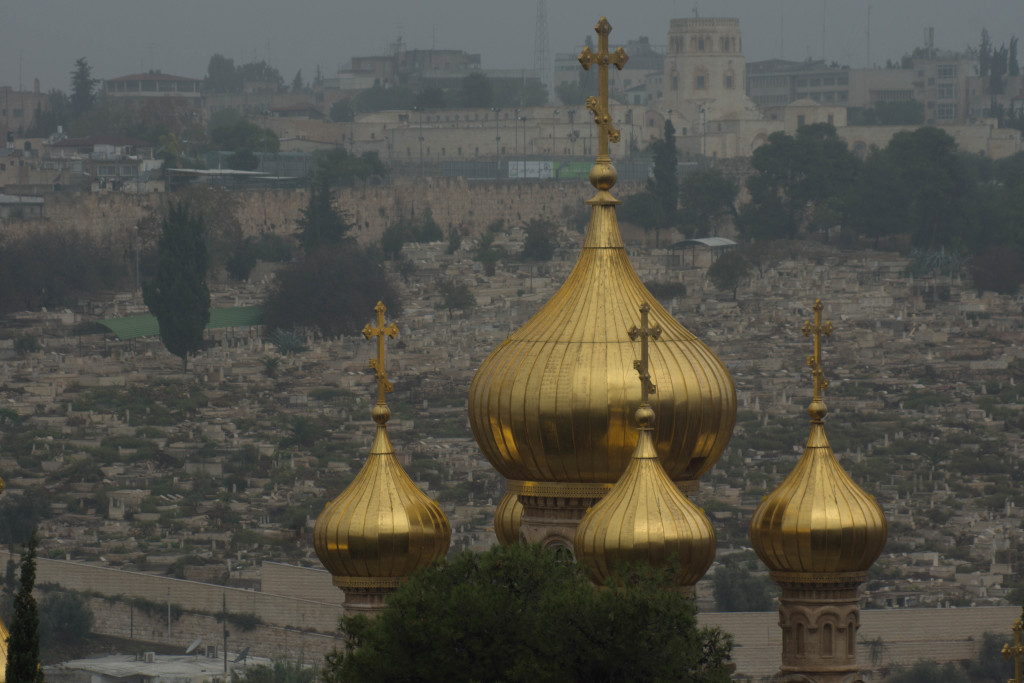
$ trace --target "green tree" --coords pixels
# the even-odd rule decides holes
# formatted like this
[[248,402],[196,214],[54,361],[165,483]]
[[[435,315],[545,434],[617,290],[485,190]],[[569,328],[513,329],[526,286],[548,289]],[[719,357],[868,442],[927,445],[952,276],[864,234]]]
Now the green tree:
[[330,150],[315,152],[313,158],[314,163],[313,178],[325,181],[332,185],[340,185],[349,186],[360,180],[365,180],[373,176],[385,176],[388,170],[375,151],[364,152],[361,156],[356,156],[341,148],[335,148]]
[[346,651],[329,654],[322,676],[323,683],[346,683],[352,681],[495,681],[520,682],[693,681],[710,682],[730,680],[726,668],[732,640],[716,629],[698,628],[693,600],[668,587],[667,576],[636,567],[600,591],[594,589],[579,566],[536,546],[498,546],[482,554],[465,552],[415,573],[390,599],[388,608],[372,620],[362,616],[342,617],[341,628],[347,639]]
[[946,132],[934,127],[923,127],[913,131],[902,131],[895,134],[886,148],[885,153],[895,168],[903,200],[902,206],[913,245],[925,249],[937,249],[944,246],[955,246],[966,238],[965,228],[971,224],[971,199],[974,188],[962,157],[958,152],[955,140]]
[[280,150],[280,143],[276,134],[272,131],[249,121],[244,118],[238,117],[228,124],[215,124],[211,120],[210,140],[213,145],[222,151],[239,152],[245,150],[250,152],[275,153]]
[[490,80],[486,75],[478,73],[468,74],[463,78],[460,85],[459,102],[462,107],[485,108],[493,106],[494,100],[494,91]]
[[93,626],[94,614],[81,594],[73,591],[49,591],[39,603],[40,621],[40,637],[43,648],[74,645],[90,634]]
[[236,672],[232,673],[232,683],[315,683],[317,679],[317,673],[316,669],[306,666],[299,662],[293,662],[285,660],[274,660],[270,665],[260,664],[246,667],[244,673],[240,674]]
[[72,119],[76,119],[91,109],[94,103],[96,86],[100,80],[92,78],[92,68],[84,56],[76,60],[74,69],[71,73],[70,115]]
[[975,285],[979,291],[989,291],[1011,295],[1016,294],[1024,280],[1024,264],[1015,248],[1009,245],[991,247],[976,255],[970,262],[970,272]]
[[551,261],[555,248],[554,232],[556,226],[549,221],[541,219],[532,219],[524,225],[525,238],[522,253],[524,259],[532,261]]
[[301,215],[297,223],[299,229],[297,235],[301,246],[308,252],[327,245],[338,245],[351,240],[347,235],[352,226],[345,217],[333,204],[333,191],[325,178],[312,181],[309,191],[309,200],[306,207],[301,210]]
[[383,300],[391,314],[398,315],[401,309],[398,298],[378,260],[372,258],[363,250],[351,245],[334,245],[322,247],[307,253],[302,259],[288,265],[277,273],[276,285],[267,300],[264,321],[268,329],[284,329],[305,328],[316,329],[323,337],[335,337],[345,334],[358,334],[378,300]]
[[347,99],[342,98],[333,103],[329,111],[329,116],[332,122],[353,122],[355,117],[355,112],[350,101]]
[[795,237],[803,227],[813,221],[815,209],[833,198],[845,199],[860,167],[859,162],[830,124],[813,124],[799,128],[795,137],[779,132],[770,135],[766,144],[755,149],[751,162],[756,173],[747,178],[747,187],[752,199],[741,211],[737,224],[742,234],[752,239],[787,239]]
[[476,301],[471,289],[466,283],[448,279],[439,281],[438,290],[441,295],[442,299],[440,306],[448,311],[449,319],[451,319],[456,309],[465,312],[470,310],[476,305]]
[[208,62],[207,75],[204,82],[204,89],[217,93],[239,92],[242,88],[242,82],[233,60],[218,53],[213,55]]
[[474,259],[482,265],[486,276],[494,276],[496,269],[496,265],[500,260],[506,256],[505,249],[494,244],[496,235],[491,225],[485,232],[481,234],[474,252]]
[[8,546],[9,553],[13,554],[16,547],[29,542],[34,531],[40,521],[47,518],[48,512],[45,497],[38,495],[39,491],[30,490],[24,495],[18,496],[6,495],[0,503],[0,540]]
[[708,277],[718,290],[731,291],[735,302],[740,284],[746,279],[751,268],[750,262],[737,249],[730,249],[717,258],[708,270]]
[[293,93],[298,93],[304,91],[306,88],[306,86],[302,76],[302,71],[303,70],[299,69],[296,74],[292,82],[291,89]]
[[56,89],[52,89],[47,96],[47,103],[45,107],[40,102],[34,111],[32,122],[25,133],[26,137],[46,137],[56,132],[59,126],[67,126],[70,119],[70,100],[65,93]]
[[675,130],[671,120],[666,119],[664,126],[664,137],[651,145],[654,155],[652,177],[648,182],[647,191],[657,199],[661,209],[659,216],[660,220],[652,226],[655,231],[655,247],[660,246],[660,230],[672,226],[676,223],[679,192],[677,175],[678,155],[675,143]]
[[713,594],[718,611],[727,612],[758,612],[771,611],[773,607],[774,586],[768,577],[753,575],[749,569],[739,564],[722,564],[715,572],[713,579]]
[[159,242],[156,270],[154,278],[143,284],[144,301],[152,314],[157,318],[162,342],[167,350],[182,359],[182,372],[187,370],[188,356],[203,348],[203,332],[210,318],[210,293],[206,283],[207,261],[207,250],[205,242],[205,224],[202,214],[193,211],[190,204],[181,202],[170,206]]
[[44,679],[40,664],[39,651],[40,647],[38,606],[32,593],[35,584],[37,538],[33,531],[21,559],[20,576],[20,585],[15,596],[14,613],[11,621],[7,646],[7,664],[5,680],[20,683],[42,683]]
[[713,234],[717,235],[722,222],[725,217],[736,213],[734,205],[738,191],[738,182],[716,169],[701,169],[683,175],[679,183],[679,197],[680,201],[679,222],[681,228],[688,238],[699,237],[706,237]]

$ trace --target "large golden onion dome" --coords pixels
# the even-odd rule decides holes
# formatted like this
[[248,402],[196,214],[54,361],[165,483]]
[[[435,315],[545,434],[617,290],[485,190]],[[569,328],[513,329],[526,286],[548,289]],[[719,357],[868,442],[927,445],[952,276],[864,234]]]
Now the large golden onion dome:
[[0,619],[0,683],[4,683],[6,679],[6,672],[8,657],[8,648],[9,632],[4,623]]
[[412,481],[397,460],[385,426],[391,413],[384,399],[385,392],[392,390],[384,369],[383,355],[384,335],[395,336],[397,329],[394,325],[385,327],[383,321],[384,305],[377,303],[377,328],[365,327],[364,336],[378,336],[378,357],[371,360],[371,366],[377,370],[378,400],[372,411],[376,432],[368,460],[351,484],[320,513],[314,528],[314,547],[322,563],[333,575],[335,584],[343,589],[395,588],[405,576],[445,555],[450,544],[451,533],[450,524],[437,502],[426,496]]
[[638,403],[640,390],[629,376],[634,352],[625,331],[638,320],[636,312],[642,302],[652,302],[650,317],[663,331],[660,343],[652,350],[651,367],[660,389],[653,407],[660,418],[651,438],[668,476],[677,482],[697,479],[713,465],[726,446],[734,426],[736,410],[735,389],[728,371],[714,353],[659,305],[640,280],[629,261],[619,231],[614,206],[617,202],[607,191],[615,181],[612,165],[597,165],[591,179],[599,191],[593,200],[590,221],[580,257],[564,284],[540,310],[487,357],[474,376],[468,401],[473,436],[492,465],[509,480],[532,482],[614,483],[626,468],[639,435],[631,422],[629,406]]
[[811,420],[811,431],[801,459],[779,487],[766,496],[754,514],[750,526],[751,545],[772,572],[828,574],[867,571],[883,550],[887,536],[887,522],[878,504],[851,479],[838,463],[825,434],[824,421],[827,410],[821,394],[826,385],[820,363],[820,333],[831,334],[831,323],[820,324],[822,305],[819,299],[814,306],[816,320],[813,328],[808,322],[804,327],[805,334],[815,333],[815,354],[807,359],[815,374],[815,394],[808,410]]
[[[628,467],[609,493],[585,513],[577,528],[574,545],[577,560],[584,565],[595,583],[603,584],[620,563],[643,562],[659,568],[673,564],[679,586],[692,586],[704,575],[714,559],[716,544],[715,532],[706,515],[687,498],[669,478],[659,460],[652,438],[655,415],[648,402],[647,392],[654,389],[647,370],[648,349],[645,338],[641,363],[638,367],[644,387],[641,405],[636,412],[639,438]],[[643,329],[647,329],[645,312]]]

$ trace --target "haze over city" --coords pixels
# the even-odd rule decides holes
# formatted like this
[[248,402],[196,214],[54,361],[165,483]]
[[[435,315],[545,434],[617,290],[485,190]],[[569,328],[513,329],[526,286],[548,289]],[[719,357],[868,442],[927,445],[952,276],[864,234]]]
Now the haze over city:
[[[265,59],[289,79],[300,69],[309,78],[318,64],[326,75],[345,65],[352,56],[386,54],[390,43],[400,36],[408,47],[458,49],[481,54],[483,68],[533,68],[536,27],[536,2],[497,3],[462,0],[386,0],[370,3],[343,3],[318,0],[284,3],[256,0],[245,3],[184,1],[164,3],[154,2],[44,0],[40,2],[6,3],[0,23],[0,83],[31,88],[34,78],[39,78],[43,89],[67,89],[73,60],[86,56],[100,78],[151,70],[201,78],[211,55],[219,52],[240,62]],[[619,3],[558,0],[546,3],[551,54],[573,51],[588,33],[580,29],[605,14],[615,27],[614,42],[647,35],[656,46],[664,42],[669,19],[695,15],[739,17],[744,33],[744,52],[747,60],[821,58],[823,44],[825,59],[856,67],[868,65],[868,20],[870,11],[870,61],[877,66],[895,60],[922,42],[925,27],[934,27],[936,46],[958,50],[977,45],[982,28],[988,28],[997,47],[1024,27],[1024,4],[1002,0],[953,1],[905,0],[884,3],[855,0],[725,0],[716,3],[650,0],[638,11]]]

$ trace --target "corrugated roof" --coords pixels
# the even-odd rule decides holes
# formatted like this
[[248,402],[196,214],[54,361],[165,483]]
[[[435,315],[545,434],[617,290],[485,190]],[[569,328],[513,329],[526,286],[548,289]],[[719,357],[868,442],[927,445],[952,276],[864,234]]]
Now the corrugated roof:
[[677,249],[698,244],[708,247],[721,247],[734,246],[738,243],[730,239],[721,237],[708,237],[706,238],[699,238],[684,240],[673,245],[672,248]]
[[[119,340],[126,340],[150,336],[159,336],[159,328],[156,318],[151,314],[101,320],[97,322],[110,330]],[[233,327],[242,327],[253,326],[262,324],[263,306],[249,306],[217,309],[212,309],[210,313],[210,320],[205,329],[209,330]]]

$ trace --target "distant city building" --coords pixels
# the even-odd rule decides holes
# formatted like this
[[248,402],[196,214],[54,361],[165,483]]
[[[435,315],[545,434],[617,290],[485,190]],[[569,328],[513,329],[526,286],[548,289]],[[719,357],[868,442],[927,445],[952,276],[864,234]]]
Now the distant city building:
[[157,71],[147,73],[129,75],[103,80],[102,93],[112,97],[143,98],[173,96],[192,98],[201,98],[201,91],[202,80],[162,73]]

